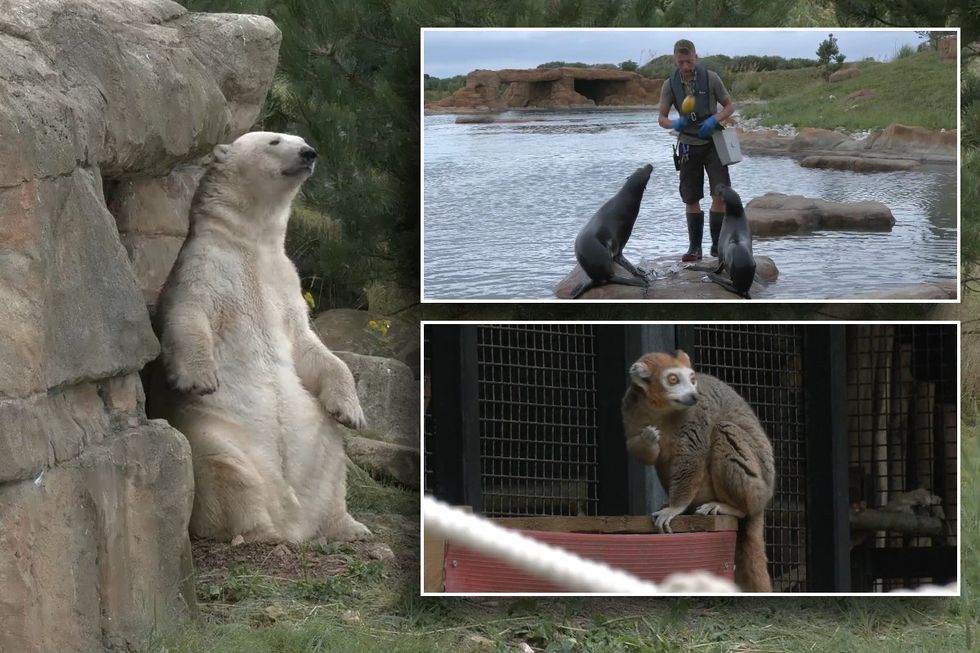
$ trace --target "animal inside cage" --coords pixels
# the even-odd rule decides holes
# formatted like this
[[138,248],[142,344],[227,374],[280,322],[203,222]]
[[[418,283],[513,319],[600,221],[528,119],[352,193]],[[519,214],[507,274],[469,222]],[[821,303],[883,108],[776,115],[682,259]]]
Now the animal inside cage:
[[[682,348],[690,354],[696,371],[711,374],[733,387],[755,411],[772,444],[776,468],[774,496],[765,513],[765,537],[769,572],[775,592],[878,591],[953,580],[956,572],[956,380],[956,326],[951,324],[816,325],[798,324],[603,325],[531,324],[439,325],[440,335],[426,327],[426,371],[431,369],[432,401],[425,414],[426,489],[438,497],[492,518],[545,517],[577,518],[649,514],[661,507],[666,497],[653,470],[630,459],[624,448],[620,402],[628,382],[629,365],[644,353]],[[868,531],[869,520],[891,503],[930,528],[920,532],[892,528],[901,515]]]
[[740,325],[698,325],[682,335],[682,340],[691,340],[694,365],[697,370],[718,377],[733,387],[752,406],[772,444],[776,469],[776,486],[773,499],[765,515],[765,537],[770,574],[775,592],[807,592],[807,521],[806,517],[807,445],[803,365],[805,330],[799,325],[765,324]]

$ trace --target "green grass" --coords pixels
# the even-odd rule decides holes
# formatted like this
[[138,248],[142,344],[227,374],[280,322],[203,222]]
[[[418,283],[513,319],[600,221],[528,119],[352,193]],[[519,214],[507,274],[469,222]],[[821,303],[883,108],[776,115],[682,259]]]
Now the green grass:
[[[955,129],[958,109],[956,102],[956,66],[947,62],[939,62],[934,52],[925,51],[900,58],[888,63],[862,62],[855,64],[862,73],[857,77],[834,83],[826,82],[817,68],[737,75],[731,84],[733,96],[739,100],[762,99],[766,104],[746,106],[741,113],[747,118],[757,117],[767,126],[786,125],[855,131],[883,128],[894,122],[936,130]],[[875,94],[873,98],[860,100],[846,100],[847,96],[859,90],[872,90]]]
[[977,650],[980,576],[980,415],[977,405],[978,389],[968,381],[964,393],[962,440],[962,527],[963,595],[959,598],[872,597],[850,598],[680,598],[658,599],[576,598],[519,598],[477,599],[420,597],[417,559],[411,558],[418,549],[417,494],[377,482],[353,469],[350,478],[350,503],[354,514],[365,519],[378,537],[399,554],[400,564],[363,559],[350,544],[309,545],[309,554],[325,553],[339,556],[344,569],[329,578],[282,579],[266,576],[245,565],[234,566],[221,580],[198,580],[200,620],[175,634],[153,637],[141,651],[145,653],[314,653],[322,651],[385,653],[514,651],[521,642],[544,652],[592,653],[624,651],[642,653],[806,652],[905,653]]

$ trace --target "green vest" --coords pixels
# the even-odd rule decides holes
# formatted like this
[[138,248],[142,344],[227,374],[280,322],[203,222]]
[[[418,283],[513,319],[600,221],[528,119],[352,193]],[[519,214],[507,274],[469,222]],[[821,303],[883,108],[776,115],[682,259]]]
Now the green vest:
[[[694,119],[684,132],[696,136],[700,124],[715,112],[716,104],[708,79],[708,70],[699,62],[694,69],[695,74],[694,83],[696,104],[694,114]],[[680,71],[676,67],[669,80],[675,107],[681,116],[685,115],[681,110],[681,104],[686,94]],[[686,117],[690,120],[692,116],[688,115]]]

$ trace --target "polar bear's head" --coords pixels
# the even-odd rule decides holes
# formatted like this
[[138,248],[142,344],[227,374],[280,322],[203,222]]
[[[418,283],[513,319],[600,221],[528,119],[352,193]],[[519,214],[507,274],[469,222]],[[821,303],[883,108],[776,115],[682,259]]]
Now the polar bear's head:
[[278,188],[287,191],[296,189],[313,173],[317,154],[300,136],[270,132],[248,132],[229,144],[218,144],[213,151],[215,163],[238,178],[248,187],[261,189],[265,192]]

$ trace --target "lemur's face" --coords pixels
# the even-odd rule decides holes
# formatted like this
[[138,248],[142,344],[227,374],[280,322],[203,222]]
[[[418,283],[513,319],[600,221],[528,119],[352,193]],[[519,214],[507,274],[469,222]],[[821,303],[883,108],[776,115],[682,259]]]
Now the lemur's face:
[[678,350],[673,355],[665,353],[652,353],[644,356],[631,366],[630,375],[632,383],[642,390],[652,405],[659,409],[683,409],[694,405],[698,399],[697,378],[688,356],[682,351]]
[[665,397],[668,401],[681,407],[688,407],[694,405],[698,399],[697,379],[694,370],[688,367],[678,366],[662,370],[660,378]]

